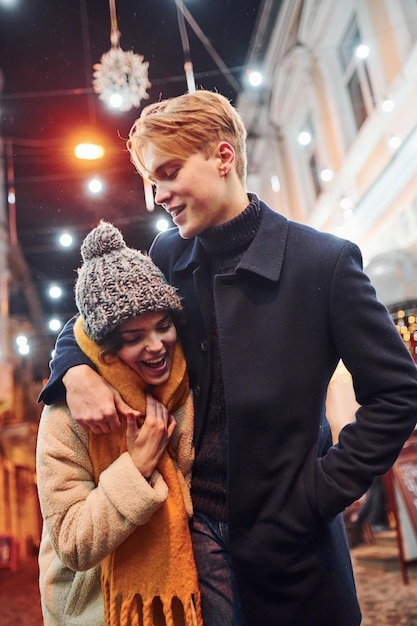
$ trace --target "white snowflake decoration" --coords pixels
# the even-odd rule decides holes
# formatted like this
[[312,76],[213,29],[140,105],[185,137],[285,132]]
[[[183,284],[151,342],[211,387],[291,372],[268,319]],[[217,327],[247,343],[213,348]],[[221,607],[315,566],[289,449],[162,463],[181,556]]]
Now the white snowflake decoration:
[[148,79],[148,71],[149,63],[143,61],[144,57],[133,53],[133,51],[123,51],[118,45],[111,48],[108,52],[103,54],[99,63],[93,66],[94,71],[93,88],[95,92],[99,94],[99,98],[107,102],[116,94],[120,96],[122,102],[117,108],[122,111],[129,111],[132,107],[139,108],[141,100],[150,98],[146,90],[152,86]]

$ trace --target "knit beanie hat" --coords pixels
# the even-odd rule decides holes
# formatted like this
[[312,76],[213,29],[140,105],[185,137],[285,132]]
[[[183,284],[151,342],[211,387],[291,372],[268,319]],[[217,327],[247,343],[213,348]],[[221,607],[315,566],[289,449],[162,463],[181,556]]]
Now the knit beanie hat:
[[167,284],[162,273],[147,255],[127,246],[120,231],[110,223],[102,221],[85,238],[81,247],[81,253],[83,264],[78,270],[78,276],[75,288],[75,297],[77,306],[84,323],[85,332],[94,342],[100,342],[123,321],[147,312],[164,311],[181,312],[182,306],[175,288]]

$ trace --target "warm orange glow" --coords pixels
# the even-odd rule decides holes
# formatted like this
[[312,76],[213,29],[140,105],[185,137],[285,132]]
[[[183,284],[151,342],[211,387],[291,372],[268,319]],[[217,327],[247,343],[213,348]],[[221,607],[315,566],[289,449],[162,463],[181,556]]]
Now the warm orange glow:
[[75,155],[78,159],[89,160],[94,160],[102,158],[104,155],[104,150],[103,146],[97,144],[89,143],[80,143],[75,147],[74,151]]

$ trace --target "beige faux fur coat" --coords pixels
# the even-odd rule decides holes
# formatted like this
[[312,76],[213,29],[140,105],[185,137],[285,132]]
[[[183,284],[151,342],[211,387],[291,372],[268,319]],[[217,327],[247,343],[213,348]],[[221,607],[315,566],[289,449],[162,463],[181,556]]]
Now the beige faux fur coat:
[[[105,626],[100,578],[100,561],[130,535],[136,527],[145,523],[167,498],[167,487],[161,475],[155,470],[149,484],[135,467],[128,452],[124,453],[101,473],[97,487],[94,482],[92,465],[88,449],[88,433],[75,423],[65,403],[44,407],[40,422],[37,446],[37,474],[39,498],[44,522],[39,557],[41,602],[45,626]],[[194,455],[193,444],[193,405],[191,394],[185,405],[175,412],[177,426],[171,441],[180,470],[189,484]]]

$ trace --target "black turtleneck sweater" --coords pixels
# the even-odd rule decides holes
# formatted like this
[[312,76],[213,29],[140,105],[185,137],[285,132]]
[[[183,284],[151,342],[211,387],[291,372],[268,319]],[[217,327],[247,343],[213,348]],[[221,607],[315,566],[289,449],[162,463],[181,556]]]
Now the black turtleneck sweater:
[[197,452],[193,470],[192,491],[194,510],[218,521],[227,521],[227,498],[226,494],[228,434],[222,365],[218,339],[217,323],[213,299],[214,280],[217,275],[232,273],[252,241],[259,227],[261,217],[258,197],[249,194],[250,203],[246,209],[232,220],[220,226],[209,229],[202,234],[198,238],[207,256],[211,310],[208,314],[211,320],[211,377],[210,400],[204,426],[201,444]]

